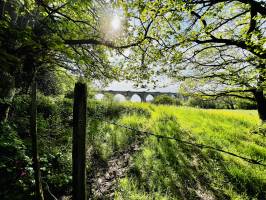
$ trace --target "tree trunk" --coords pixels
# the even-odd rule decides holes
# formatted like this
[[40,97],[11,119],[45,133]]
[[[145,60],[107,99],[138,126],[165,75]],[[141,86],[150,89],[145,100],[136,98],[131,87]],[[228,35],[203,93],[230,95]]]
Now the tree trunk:
[[15,95],[15,90],[16,92],[15,88],[11,89],[10,90],[10,95],[6,96],[8,97],[2,98],[0,100],[0,122],[4,122],[7,121],[8,117],[11,104],[11,102],[12,102]]
[[73,183],[73,200],[87,200],[86,183],[86,139],[87,117],[87,89],[86,84],[78,82],[75,86],[74,93],[73,119],[73,136],[72,157],[73,167],[72,171]]
[[14,97],[16,91],[15,86],[15,82],[14,78],[10,75],[6,73],[2,73],[0,72],[0,111],[0,122],[6,121],[8,119],[9,111],[10,107]]
[[37,108],[36,99],[37,101],[36,93],[37,85],[36,87],[36,82],[37,81],[33,80],[31,91],[31,108],[30,127],[30,131],[32,139],[32,147],[33,167],[34,171],[35,187],[35,192],[36,200],[44,200],[43,192],[42,187],[41,178],[40,165],[39,160],[39,156],[38,152],[39,152],[37,136],[37,123],[36,125],[37,119],[36,121],[37,113]]
[[3,0],[0,0],[0,19],[1,21],[4,15],[5,7],[5,3],[7,3]]
[[258,113],[260,118],[263,122],[266,122],[266,99],[264,95],[263,90],[259,91],[255,91],[254,94],[257,104]]

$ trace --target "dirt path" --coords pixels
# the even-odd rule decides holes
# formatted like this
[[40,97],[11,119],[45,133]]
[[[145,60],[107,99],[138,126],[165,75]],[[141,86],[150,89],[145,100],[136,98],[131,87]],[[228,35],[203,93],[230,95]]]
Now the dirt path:
[[92,199],[113,199],[114,197],[114,193],[117,187],[117,183],[118,179],[125,177],[132,164],[131,162],[131,158],[134,153],[140,149],[140,147],[144,140],[144,136],[137,135],[134,142],[125,149],[121,151],[115,153],[108,161],[106,166],[104,166],[98,167],[96,164],[94,174],[95,174],[93,178],[91,178],[92,186],[92,191],[94,198]]

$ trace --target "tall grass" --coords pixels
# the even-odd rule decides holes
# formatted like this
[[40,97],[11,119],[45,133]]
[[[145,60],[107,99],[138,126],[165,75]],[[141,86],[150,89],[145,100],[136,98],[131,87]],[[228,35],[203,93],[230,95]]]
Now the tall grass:
[[[134,164],[126,178],[120,180],[119,189],[116,193],[116,199],[266,199],[266,168],[262,166],[251,164],[232,156],[206,149],[200,149],[170,140],[158,139],[153,136],[149,136],[145,141],[142,150],[135,155],[133,160]],[[148,121],[146,121],[146,128],[157,134],[169,136],[173,136],[180,139],[213,146],[219,148],[247,157],[259,160],[266,163],[266,140],[265,136],[254,134],[250,131],[259,124],[259,119],[255,111],[231,110],[207,110],[183,107],[165,106],[152,106],[148,104],[135,104],[130,106],[150,108],[151,115]],[[138,117],[133,115],[132,122],[134,125],[138,121]],[[126,121],[127,125],[131,123],[131,116],[127,116]],[[140,122],[146,120],[140,118]]]
[[145,129],[150,123],[148,122],[150,118],[151,112],[148,107],[139,105],[140,106],[134,106],[134,104],[122,104],[113,102],[109,105],[108,102],[94,102],[93,104],[89,104],[89,117],[88,140],[89,146],[93,146],[94,150],[100,160],[107,161],[115,152],[120,151],[124,149],[134,141],[136,137],[136,132],[125,129],[115,125],[111,123],[113,122],[125,125],[132,128],[139,129]]

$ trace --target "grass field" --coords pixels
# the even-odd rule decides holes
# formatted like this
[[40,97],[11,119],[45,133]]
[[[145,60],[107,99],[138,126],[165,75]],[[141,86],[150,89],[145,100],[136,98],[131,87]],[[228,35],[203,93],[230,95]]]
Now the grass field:
[[[243,160],[230,155],[208,149],[200,149],[196,147],[177,142],[173,140],[159,139],[153,136],[148,136],[145,140],[140,151],[134,155],[130,172],[125,178],[119,180],[118,187],[115,196],[116,199],[208,199],[266,199],[266,167],[249,163]],[[185,107],[163,106],[156,106],[148,104],[132,103],[125,105],[132,108],[139,108],[150,112],[150,116],[139,114],[124,114],[117,119],[117,123],[124,124],[131,127],[152,132],[159,135],[169,136],[196,143],[206,144],[218,148],[246,157],[259,160],[266,165],[266,137],[252,132],[260,122],[256,111],[232,110],[207,110]],[[112,142],[111,146],[102,142],[101,153],[107,157],[110,151],[110,148],[120,149],[134,138],[134,131],[127,131],[120,127],[106,124],[104,132],[107,133],[104,137],[110,136]]]

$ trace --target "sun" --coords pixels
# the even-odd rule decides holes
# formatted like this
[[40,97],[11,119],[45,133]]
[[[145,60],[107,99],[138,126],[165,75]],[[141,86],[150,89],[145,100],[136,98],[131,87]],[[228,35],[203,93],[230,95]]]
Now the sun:
[[115,15],[112,19],[111,24],[112,29],[115,31],[119,30],[121,26],[121,21],[119,17],[120,16]]
[[100,31],[104,39],[109,41],[113,41],[123,36],[125,30],[124,27],[125,18],[122,9],[114,9],[106,8],[106,10],[102,11],[100,15],[100,24],[99,22],[100,27]]

